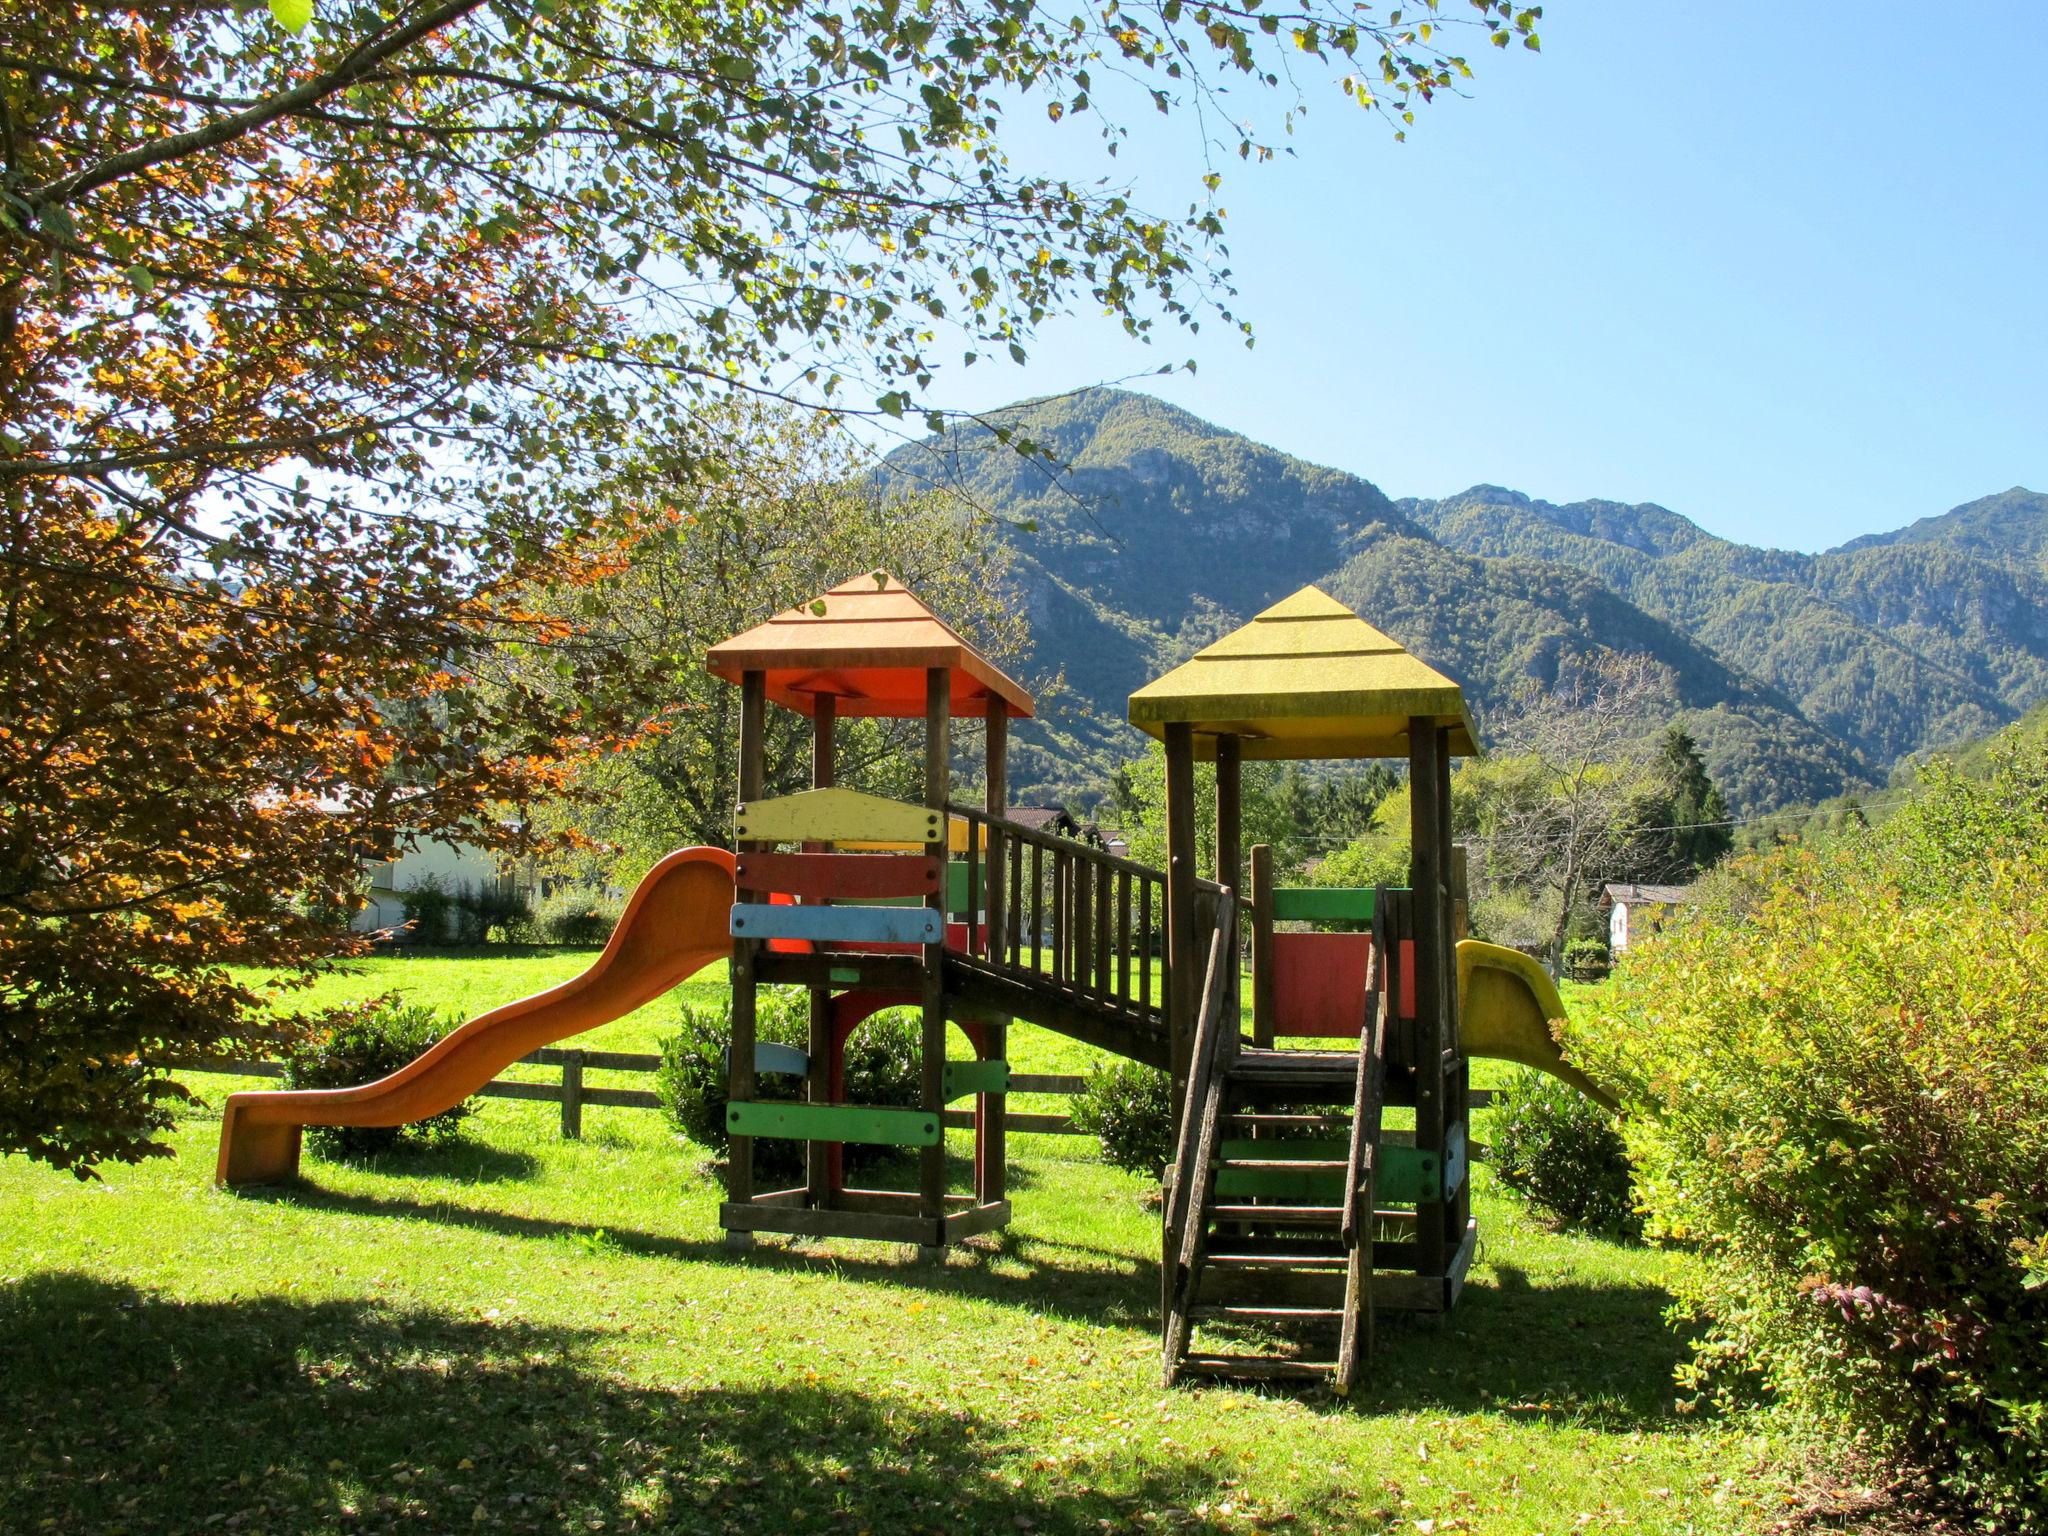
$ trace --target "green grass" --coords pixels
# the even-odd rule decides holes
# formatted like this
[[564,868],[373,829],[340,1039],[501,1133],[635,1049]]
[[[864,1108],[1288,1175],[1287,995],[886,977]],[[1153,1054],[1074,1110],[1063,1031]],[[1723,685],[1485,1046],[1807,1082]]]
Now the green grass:
[[[83,1184],[16,1158],[0,1165],[0,1527],[61,1532],[523,1530],[1096,1532],[1107,1529],[1730,1533],[1754,1530],[1778,1512],[1791,1455],[1758,1425],[1679,1414],[1670,1377],[1683,1343],[1662,1318],[1678,1255],[1546,1232],[1476,1178],[1483,1244],[1460,1308],[1447,1320],[1386,1319],[1365,1390],[1351,1404],[1228,1388],[1161,1392],[1157,1377],[1157,1219],[1141,1182],[1100,1165],[1079,1138],[1013,1137],[1014,1225],[929,1268],[898,1248],[838,1242],[724,1251],[708,1160],[647,1111],[587,1108],[583,1142],[559,1141],[551,1105],[487,1100],[453,1146],[351,1164],[307,1158],[302,1185],[233,1195],[209,1188],[218,1110],[197,1110],[175,1133],[176,1156]],[[399,988],[467,1013],[575,972],[589,956],[552,954],[484,963],[453,957],[382,958],[322,985],[334,997]],[[1033,1030],[1017,1050],[1034,1070],[1073,1070],[1075,1046]],[[647,1048],[673,1002],[610,1026],[612,1047]],[[215,1106],[235,1079],[188,1078]]]

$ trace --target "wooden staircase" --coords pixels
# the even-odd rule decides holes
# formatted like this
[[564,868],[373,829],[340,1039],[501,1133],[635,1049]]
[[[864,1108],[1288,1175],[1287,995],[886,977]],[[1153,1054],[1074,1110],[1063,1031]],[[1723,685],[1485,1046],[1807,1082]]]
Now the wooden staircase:
[[[1236,953],[1234,902],[1226,896],[1212,943],[1175,1167],[1167,1195],[1162,1272],[1163,1376],[1169,1386],[1182,1376],[1325,1383],[1340,1395],[1350,1393],[1372,1344],[1375,1214],[1380,1170],[1387,1031],[1378,957],[1388,950],[1378,942],[1357,1052],[1267,1050],[1243,1046],[1225,977]],[[1260,1113],[1277,1099],[1314,1104],[1350,1104],[1350,1117]],[[1198,1336],[1209,1333],[1253,1334],[1291,1349],[1211,1348]],[[1331,1130],[1341,1136],[1303,1138],[1300,1133]]]

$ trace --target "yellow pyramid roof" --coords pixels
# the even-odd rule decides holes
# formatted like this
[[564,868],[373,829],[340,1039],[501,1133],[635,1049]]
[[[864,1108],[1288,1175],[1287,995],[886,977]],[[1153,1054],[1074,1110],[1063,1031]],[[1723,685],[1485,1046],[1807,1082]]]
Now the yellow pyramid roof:
[[1163,736],[1166,723],[1188,722],[1194,725],[1197,757],[1211,758],[1217,735],[1239,735],[1246,759],[1284,760],[1407,756],[1410,718],[1427,717],[1450,729],[1450,751],[1458,756],[1477,753],[1477,740],[1459,686],[1316,587],[1309,586],[1263,611],[1247,624],[1129,696],[1129,719],[1150,735]]

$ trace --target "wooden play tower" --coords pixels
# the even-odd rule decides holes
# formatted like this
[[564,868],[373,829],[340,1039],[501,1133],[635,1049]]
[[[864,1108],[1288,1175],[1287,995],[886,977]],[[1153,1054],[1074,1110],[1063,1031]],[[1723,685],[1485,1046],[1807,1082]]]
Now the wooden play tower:
[[[728,1101],[729,1190],[720,1214],[730,1242],[742,1247],[756,1231],[879,1239],[936,1249],[1007,1222],[1003,1112],[1008,1076],[1004,1016],[947,998],[943,963],[947,944],[971,948],[1001,904],[975,861],[948,862],[967,825],[949,813],[953,718],[985,720],[987,817],[1004,810],[1007,721],[1032,714],[1032,698],[887,574],[876,571],[711,648],[706,664],[741,690]],[[835,786],[835,726],[841,717],[919,718],[924,722],[924,796],[916,806]],[[853,1030],[882,1008],[913,1006],[921,1013],[922,1090],[915,1106],[844,1104],[844,1047]],[[811,790],[764,799],[766,709],[772,705],[809,717],[813,725]],[[915,1192],[850,1189],[844,1181],[840,1148],[851,1142],[916,1148],[919,1176]],[[776,983],[804,985],[811,999],[808,1050],[800,1054],[756,1042],[757,987]],[[971,1193],[948,1194],[944,1132],[947,1103],[972,1095],[976,1169]],[[804,1183],[772,1192],[755,1189],[753,1143],[759,1136],[802,1140],[806,1149]],[[761,1099],[760,1076],[780,1072],[802,1078],[801,1102]],[[948,1013],[976,1047],[975,1060],[946,1060]],[[978,853],[999,871],[1002,841],[982,833]]]
[[[1167,799],[1167,966],[1176,980],[1169,1023],[1180,1141],[1167,1200],[1162,1291],[1166,1374],[1326,1377],[1348,1391],[1369,1345],[1374,1308],[1440,1312],[1454,1305],[1475,1244],[1465,1172],[1467,1062],[1460,1049],[1449,759],[1477,749],[1460,688],[1316,588],[1305,588],[1130,697],[1130,719],[1165,743]],[[1274,891],[1268,849],[1250,849],[1249,902],[1239,817],[1243,761],[1404,758],[1410,768],[1412,863],[1409,889]],[[1197,882],[1196,761],[1216,765],[1215,898]],[[1297,1350],[1229,1353],[1195,1344],[1206,1331],[1297,1338]],[[1244,1039],[1236,981],[1240,926],[1250,929],[1252,1032]],[[1365,932],[1283,931],[1289,919],[1356,924]],[[1383,1126],[1388,1106],[1413,1106],[1413,1134]]]

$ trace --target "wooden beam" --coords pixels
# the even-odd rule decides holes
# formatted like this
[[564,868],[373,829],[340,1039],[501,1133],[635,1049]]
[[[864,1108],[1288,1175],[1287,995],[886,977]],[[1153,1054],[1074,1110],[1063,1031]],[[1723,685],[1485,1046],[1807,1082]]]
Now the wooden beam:
[[[1234,892],[1243,893],[1241,810],[1241,738],[1228,734],[1216,740],[1216,881]],[[1234,1017],[1240,1010],[1241,967],[1235,949],[1227,957],[1228,1008]]]
[[1271,1046],[1275,1037],[1275,1002],[1273,962],[1273,926],[1274,918],[1271,850],[1269,845],[1257,844],[1252,847],[1250,861],[1249,902],[1253,999],[1253,1044],[1262,1047]]
[[835,694],[821,693],[816,698],[813,719],[812,788],[833,788],[836,768],[835,728],[837,708]]
[[[1448,818],[1445,804],[1444,733],[1430,717],[1410,719],[1411,873],[1416,1009],[1414,1056],[1416,1145],[1442,1155],[1448,1123],[1443,1055],[1446,1044],[1444,994],[1451,985],[1444,929]],[[1445,1203],[1440,1199],[1418,1205],[1418,1267],[1425,1276],[1444,1276],[1447,1259]]]
[[[925,898],[939,925],[939,942],[925,944],[922,951],[921,1107],[936,1116],[943,1113],[945,1102],[944,1068],[945,1064],[944,929],[946,896],[943,890]],[[939,814],[938,837],[926,844],[926,855],[943,860],[948,854],[944,813],[950,796],[950,671],[943,666],[926,670],[926,702],[925,805]],[[945,1200],[945,1148],[943,1134],[936,1143],[920,1150],[920,1217],[939,1224],[943,1220]]]
[[1192,1048],[1202,960],[1196,939],[1195,904],[1198,853],[1194,785],[1194,756],[1192,727],[1183,721],[1164,725],[1167,861],[1165,920],[1167,1015],[1172,1064],[1172,1102],[1176,1126],[1183,1103]]
[[[732,1039],[728,1069],[727,1102],[744,1103],[754,1100],[758,1087],[755,1058],[757,1000],[753,967],[759,947],[753,940],[735,941],[730,962]],[[737,797],[741,805],[761,799],[765,782],[765,675],[759,671],[748,671],[742,677]],[[731,1136],[728,1153],[728,1191],[730,1200],[744,1205],[753,1195],[753,1144],[751,1136]],[[729,1240],[742,1247],[750,1238],[729,1236]]]

